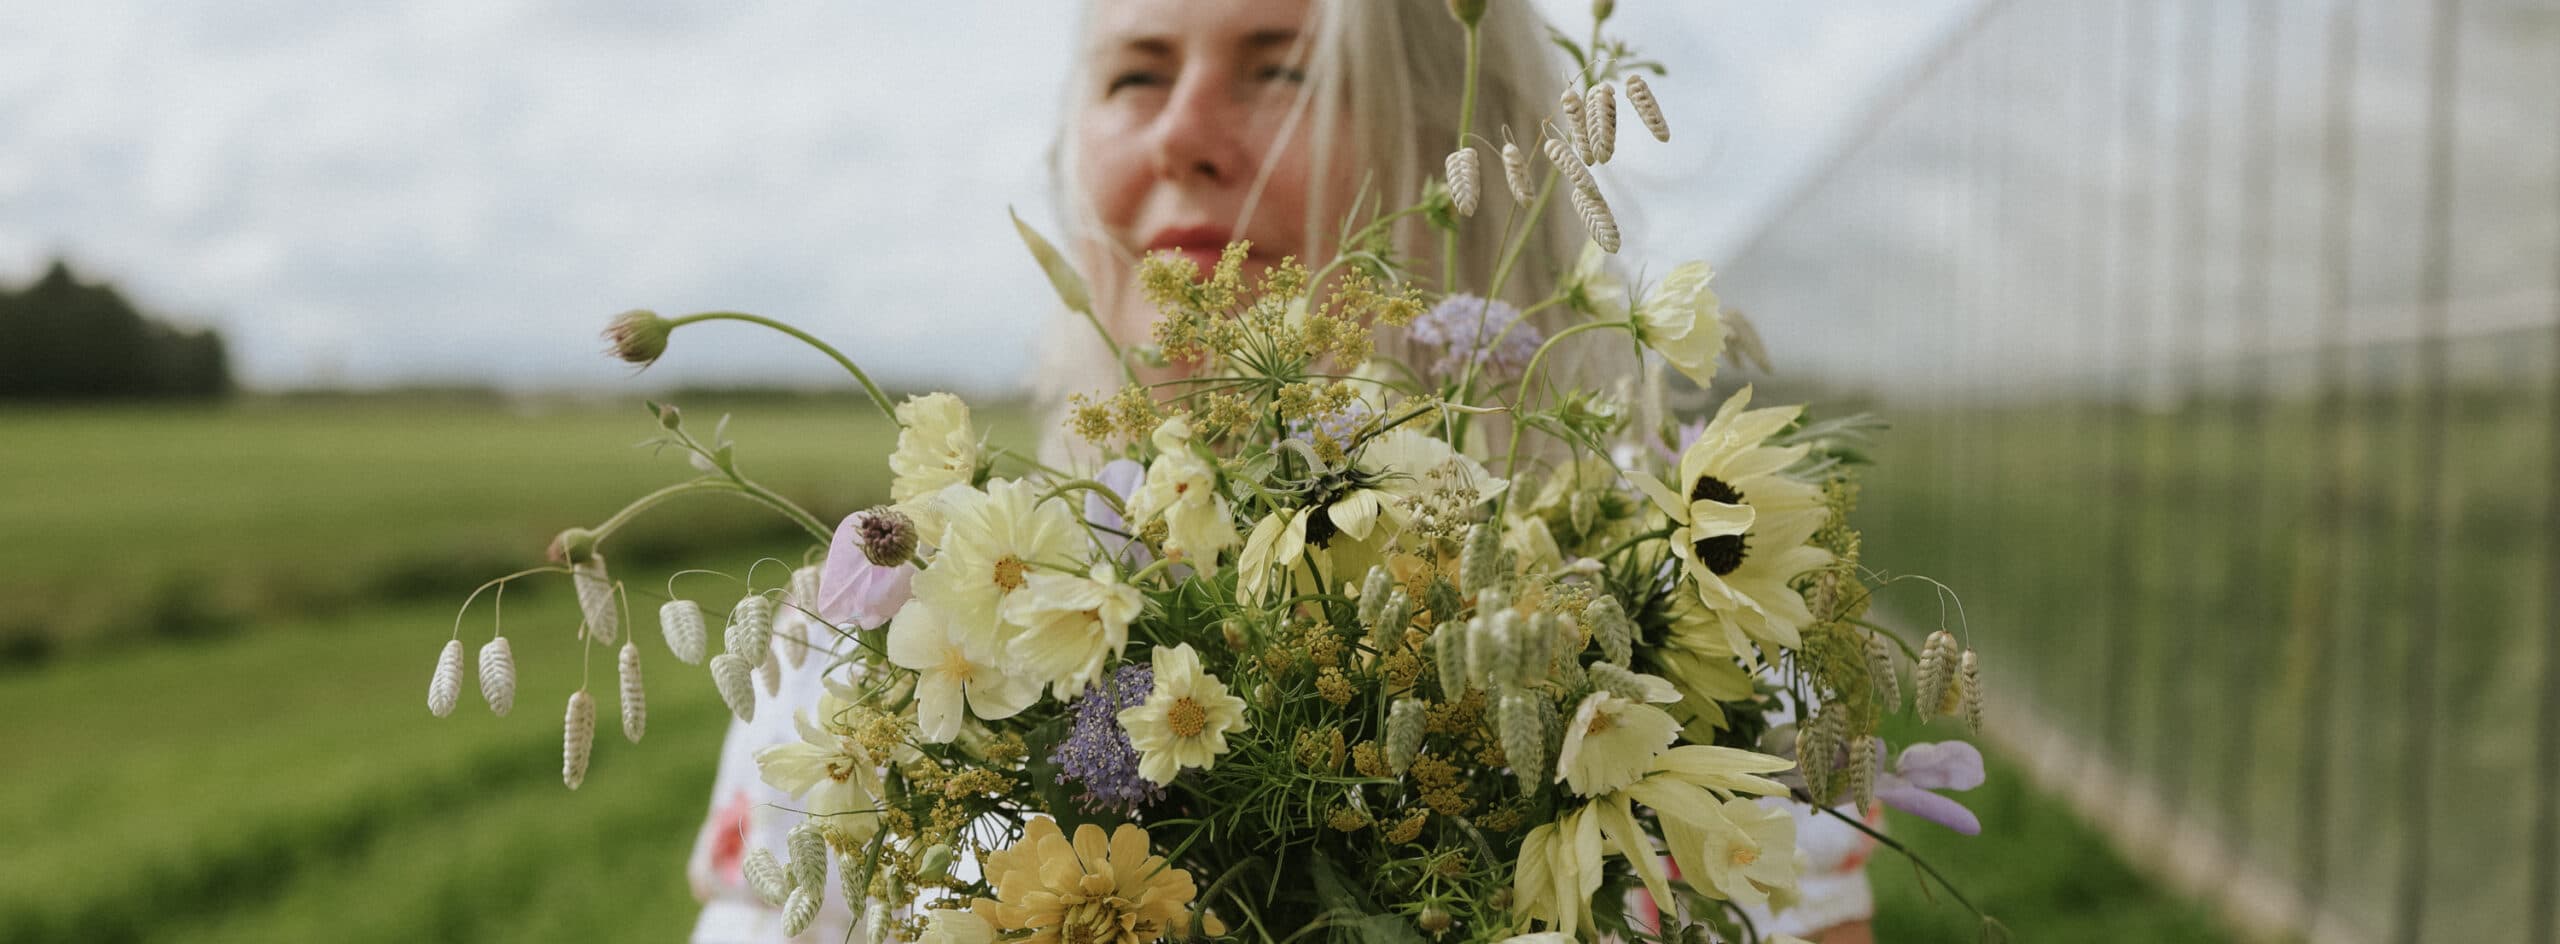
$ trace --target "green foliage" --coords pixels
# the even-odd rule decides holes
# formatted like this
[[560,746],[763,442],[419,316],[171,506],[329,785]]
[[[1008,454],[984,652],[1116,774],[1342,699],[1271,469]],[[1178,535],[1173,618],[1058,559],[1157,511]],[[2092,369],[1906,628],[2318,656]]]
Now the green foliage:
[[221,337],[210,329],[186,330],[149,317],[110,284],[84,282],[58,259],[36,280],[16,290],[0,286],[0,400],[25,399],[73,400],[119,398],[201,399],[223,396],[232,390],[226,347]]

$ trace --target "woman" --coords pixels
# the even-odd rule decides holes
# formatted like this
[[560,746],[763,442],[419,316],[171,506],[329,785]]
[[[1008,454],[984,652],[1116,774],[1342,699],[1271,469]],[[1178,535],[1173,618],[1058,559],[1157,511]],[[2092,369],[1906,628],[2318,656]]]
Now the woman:
[[[1177,252],[1207,267],[1231,239],[1251,240],[1248,277],[1288,256],[1315,262],[1331,256],[1333,235],[1356,201],[1401,203],[1422,192],[1458,139],[1457,112],[1464,93],[1464,42],[1442,0],[1094,0],[1086,8],[1053,155],[1055,196],[1074,258],[1091,286],[1097,320],[1123,345],[1146,344],[1156,313],[1137,288],[1136,263],[1148,253]],[[1527,148],[1555,105],[1566,73],[1527,0],[1493,0],[1481,22],[1479,80],[1473,129],[1495,141],[1506,127]],[[1061,316],[1043,346],[1038,391],[1045,402],[1061,409],[1072,394],[1108,392],[1125,381],[1106,346],[1081,317]],[[1586,239],[1566,200],[1550,201],[1502,295],[1523,307],[1550,294]],[[1505,206],[1489,193],[1488,211],[1461,227],[1456,255],[1459,279],[1483,279],[1500,254]],[[1440,259],[1438,235],[1415,217],[1392,233],[1403,254],[1419,261]],[[1851,922],[1815,936],[1823,942],[1866,941],[1862,899],[1823,911]],[[1048,458],[1073,462],[1075,447],[1049,422]],[[1172,369],[1140,367],[1142,381],[1169,380]],[[1553,306],[1545,317],[1563,320],[1563,306]],[[1402,342],[1383,332],[1382,350]]]

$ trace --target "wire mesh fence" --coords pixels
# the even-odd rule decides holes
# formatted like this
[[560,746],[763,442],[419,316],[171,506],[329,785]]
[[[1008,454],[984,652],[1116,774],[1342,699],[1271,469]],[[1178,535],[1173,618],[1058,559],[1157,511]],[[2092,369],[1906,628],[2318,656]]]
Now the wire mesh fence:
[[2560,388],[2560,1],[2535,0],[2021,0],[1986,3],[1888,94],[1724,271],[1727,304],[1757,315],[1789,374],[1880,400],[1896,425],[1865,506],[1873,565],[1930,574],[1958,587],[2012,717],[2054,731],[2086,761],[2065,774],[2164,815],[2154,827],[2200,840],[2163,845],[2204,886],[2266,898],[2265,885],[2214,876],[2273,876],[2274,900],[2243,904],[2320,941],[2554,940],[2560,933],[2560,683]]

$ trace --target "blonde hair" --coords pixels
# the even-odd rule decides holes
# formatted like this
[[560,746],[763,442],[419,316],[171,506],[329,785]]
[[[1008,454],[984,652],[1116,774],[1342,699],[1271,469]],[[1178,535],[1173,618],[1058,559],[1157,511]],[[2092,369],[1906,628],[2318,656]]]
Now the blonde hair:
[[[1307,81],[1282,134],[1311,133],[1313,181],[1355,175],[1365,184],[1366,213],[1416,200],[1453,148],[1464,94],[1465,30],[1451,17],[1446,0],[1312,0],[1306,35],[1311,43]],[[1457,288],[1482,292],[1497,263],[1506,230],[1531,229],[1500,295],[1524,307],[1549,296],[1587,238],[1568,201],[1558,194],[1547,201],[1538,219],[1504,223],[1514,213],[1527,214],[1502,188],[1500,147],[1506,130],[1526,153],[1536,156],[1542,126],[1555,107],[1571,71],[1546,38],[1547,27],[1528,0],[1492,0],[1479,26],[1477,99],[1469,144],[1478,150],[1483,191],[1477,216],[1462,219],[1457,238]],[[1049,411],[1063,410],[1070,395],[1112,390],[1123,380],[1106,347],[1082,318],[1069,314],[1052,320],[1034,377],[1034,393]],[[1074,131],[1078,110],[1091,103],[1081,55],[1068,80],[1063,119],[1051,155],[1053,197],[1070,241],[1084,243],[1100,233],[1090,200],[1076,190]],[[1438,274],[1441,234],[1417,216],[1394,223],[1393,239],[1400,253]],[[1351,207],[1326,205],[1320,198],[1308,204],[1305,245],[1328,245]],[[1044,429],[1044,456],[1062,458],[1067,450],[1054,415]],[[1551,335],[1569,315],[1562,305],[1533,316],[1533,324]],[[1405,355],[1402,333],[1386,331],[1378,336],[1380,356]],[[1119,278],[1119,272],[1086,272],[1096,285]],[[1342,149],[1353,155],[1353,167],[1331,166]],[[1253,193],[1258,195],[1264,174],[1257,166]],[[1338,147],[1335,135],[1348,135],[1348,149]]]

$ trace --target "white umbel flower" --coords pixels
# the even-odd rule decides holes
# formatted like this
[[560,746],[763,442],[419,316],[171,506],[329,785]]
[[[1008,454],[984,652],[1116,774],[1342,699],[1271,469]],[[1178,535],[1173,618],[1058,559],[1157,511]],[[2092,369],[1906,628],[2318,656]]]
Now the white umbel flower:
[[1615,90],[1608,82],[1602,82],[1591,89],[1587,96],[1583,124],[1587,152],[1592,164],[1604,164],[1614,156],[1616,132],[1616,107]]
[[754,666],[734,653],[723,653],[710,659],[710,668],[716,687],[724,702],[738,720],[751,723],[755,715],[756,699],[753,676]]
[[506,637],[499,635],[483,646],[479,654],[479,684],[485,699],[493,714],[502,717],[510,713],[515,693],[515,672],[512,659],[511,645]]
[[619,659],[619,688],[621,721],[624,734],[629,741],[636,743],[641,742],[646,726],[646,709],[639,649],[635,642],[626,641],[621,649]]
[[671,652],[682,662],[689,665],[700,665],[705,657],[707,646],[706,620],[699,604],[692,600],[678,599],[663,604],[659,611],[662,633]]
[[577,790],[582,783],[588,769],[594,729],[594,703],[588,692],[583,688],[572,694],[568,702],[564,721],[563,762],[562,774],[564,783],[570,790]]
[[1526,205],[1533,200],[1529,161],[1525,154],[1516,143],[1506,141],[1501,150],[1506,185],[1517,204]]
[[431,678],[427,704],[435,717],[448,717],[459,702],[464,645],[459,639],[452,639],[441,651]]
[[572,566],[573,583],[584,620],[587,634],[600,643],[611,646],[619,639],[619,630],[613,583],[607,574],[605,558],[601,553],[595,553]]
[[1449,154],[1445,161],[1447,182],[1454,207],[1460,216],[1472,217],[1477,209],[1479,189],[1478,156],[1472,146],[1462,146]]
[[1649,131],[1659,141],[1667,143],[1670,139],[1670,131],[1658,101],[1647,84],[1640,75],[1629,74],[1626,78],[1625,96]]

